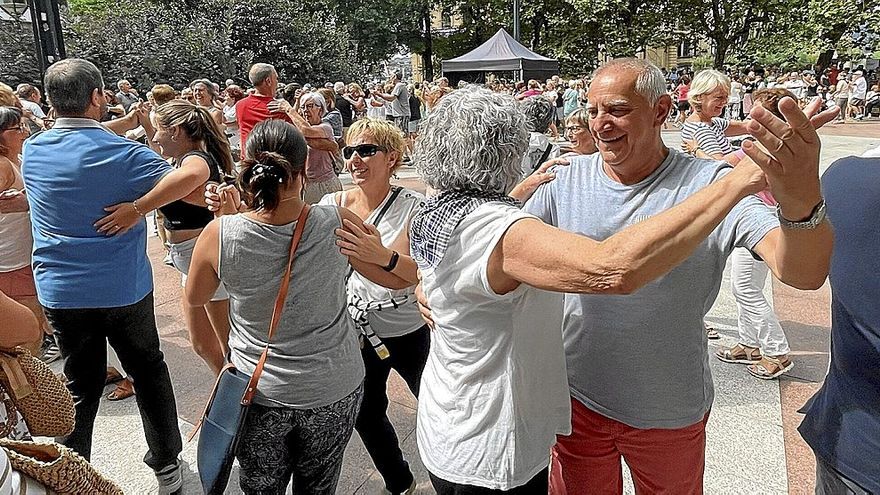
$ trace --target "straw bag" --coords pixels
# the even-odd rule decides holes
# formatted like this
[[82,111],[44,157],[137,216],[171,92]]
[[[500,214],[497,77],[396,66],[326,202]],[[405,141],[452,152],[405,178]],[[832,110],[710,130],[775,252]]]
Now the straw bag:
[[7,439],[0,439],[0,447],[4,448],[14,469],[27,475],[59,494],[123,495],[123,491],[111,481],[95,470],[90,463],[67,447],[55,443],[41,444],[28,441],[18,441]]
[[73,431],[75,420],[74,400],[63,382],[51,370],[47,365],[31,355],[29,351],[22,347],[11,349],[0,349],[0,381],[24,419],[31,434],[38,436],[67,436]]

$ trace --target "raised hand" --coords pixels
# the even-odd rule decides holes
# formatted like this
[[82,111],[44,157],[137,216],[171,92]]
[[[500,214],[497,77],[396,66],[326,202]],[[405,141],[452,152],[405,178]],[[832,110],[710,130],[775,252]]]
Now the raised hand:
[[[793,99],[786,97],[779,102],[779,109],[785,118],[784,122],[762,107],[756,106],[749,112],[752,119],[748,124],[748,130],[763,146],[767,151],[749,141],[743,142],[742,150],[765,172],[771,191],[778,202],[784,217],[790,220],[798,221],[808,217],[821,198],[819,179],[819,156],[821,144],[815,125],[822,125],[835,116],[835,112],[825,112],[813,116],[815,123],[801,110]],[[815,102],[808,105],[806,111],[815,113]]]

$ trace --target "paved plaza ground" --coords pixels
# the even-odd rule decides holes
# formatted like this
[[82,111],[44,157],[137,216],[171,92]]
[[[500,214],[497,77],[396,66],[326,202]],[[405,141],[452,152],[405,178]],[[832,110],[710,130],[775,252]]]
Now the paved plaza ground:
[[[710,358],[717,393],[708,428],[705,488],[709,494],[807,494],[813,491],[814,458],[795,430],[802,417],[796,411],[820,385],[828,365],[829,309],[830,290],[827,285],[818,291],[806,292],[793,289],[773,280],[765,287],[791,343],[794,369],[779,381],[762,381],[752,378],[742,365],[725,364]],[[194,353],[189,343],[180,305],[181,292],[179,275],[161,262],[163,251],[157,238],[150,238],[148,244],[155,277],[156,312],[163,347],[174,383],[182,435],[186,435],[198,419],[214,379],[205,365]],[[134,398],[116,403],[103,400],[95,431],[94,464],[122,486],[128,494],[155,493],[156,483],[151,472],[141,461],[146,446]],[[416,473],[420,493],[433,493],[425,471],[419,460],[414,434],[416,402],[398,377],[394,374],[388,390],[392,400],[389,413],[401,439],[403,448]],[[880,122],[829,125],[823,131],[822,170],[840,156],[857,155],[880,144]],[[355,434],[347,449],[339,494],[382,494],[383,484]],[[720,341],[710,341],[707,352],[736,343],[736,310],[726,272],[720,295],[706,319],[723,334]],[[202,493],[196,476],[195,441],[184,446],[186,493]],[[423,188],[412,168],[406,168],[400,172],[400,182],[414,188]],[[662,135],[670,146],[678,146],[679,132],[667,131]],[[238,493],[237,476],[234,472],[228,493]],[[633,492],[628,482],[627,493]]]

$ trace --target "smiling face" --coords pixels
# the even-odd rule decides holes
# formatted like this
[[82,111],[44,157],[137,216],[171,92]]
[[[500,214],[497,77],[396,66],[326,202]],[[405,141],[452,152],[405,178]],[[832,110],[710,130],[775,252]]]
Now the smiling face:
[[0,150],[5,156],[11,160],[15,160],[16,157],[21,154],[24,141],[29,137],[30,133],[28,126],[20,119],[16,122],[12,122],[8,125],[0,129]]
[[204,83],[196,83],[192,88],[193,97],[195,98],[196,102],[202,105],[209,105],[211,101],[210,95]]
[[172,127],[164,127],[160,125],[157,125],[155,131],[153,142],[159,146],[162,156],[171,157],[177,156],[180,148],[179,137],[181,133],[180,128],[176,126]]
[[[364,157],[357,153],[352,154],[350,158],[345,160],[345,164],[352,177],[352,184],[361,185],[365,183],[379,183],[388,184],[398,157],[397,151],[387,151],[380,148],[374,155]],[[369,131],[347,138],[347,146],[352,147],[367,144],[378,145],[377,141]]]
[[653,161],[648,153],[658,150],[664,149],[660,135],[660,129],[671,107],[671,98],[665,94],[653,105],[635,90],[637,75],[635,71],[617,67],[604,70],[595,78],[590,88],[590,97],[587,108],[590,119],[590,132],[606,165],[622,176],[636,175],[647,166],[656,168],[661,163],[647,163]]
[[573,119],[566,124],[565,129],[565,136],[571,144],[574,151],[580,154],[591,154],[597,151],[596,143],[590,133],[589,124],[580,122]]
[[716,89],[701,96],[701,113],[706,116],[711,117],[718,117],[723,113],[724,109],[728,102],[729,94],[727,90],[723,87],[717,87]]

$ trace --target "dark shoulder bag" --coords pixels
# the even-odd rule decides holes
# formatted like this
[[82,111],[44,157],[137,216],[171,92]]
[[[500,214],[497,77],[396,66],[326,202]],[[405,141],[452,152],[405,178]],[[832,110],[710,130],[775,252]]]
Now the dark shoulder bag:
[[231,362],[225,365],[218,377],[202,418],[189,436],[190,441],[201,428],[197,451],[197,465],[204,492],[209,495],[223,494],[227,486],[240,434],[243,427],[267,358],[270,342],[280,320],[287,294],[296,251],[302,235],[309,211],[309,205],[304,205],[296,226],[291,243],[288,261],[275,302],[267,339],[267,343],[251,377],[239,370]]

